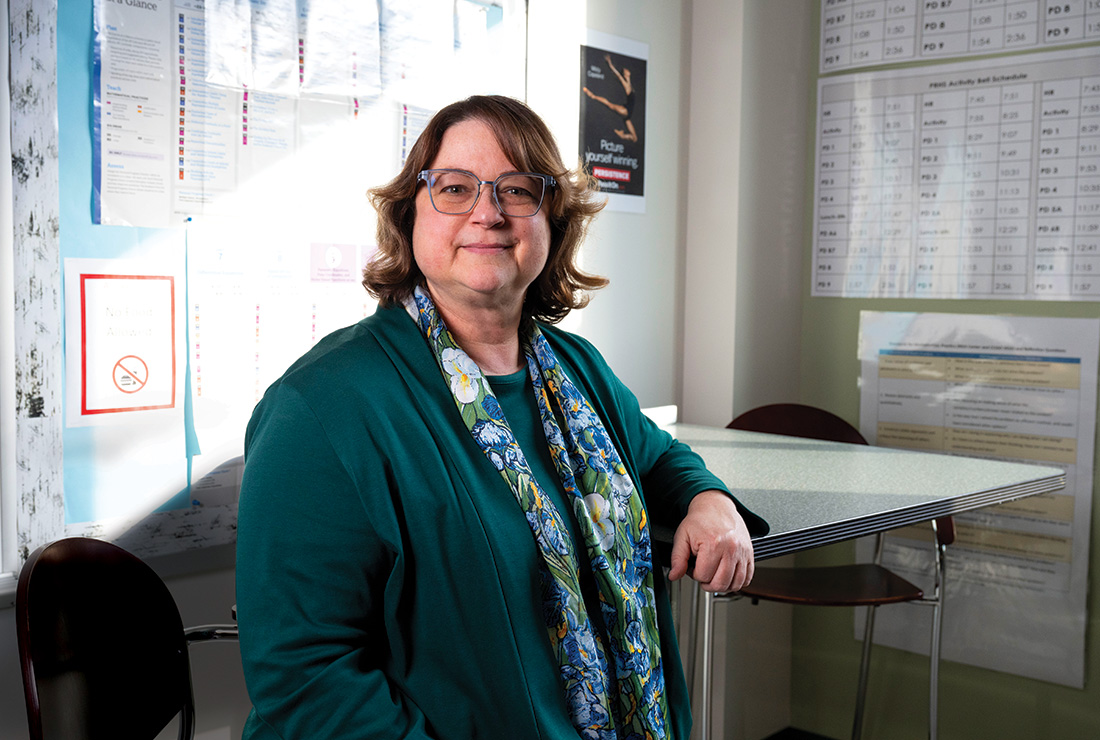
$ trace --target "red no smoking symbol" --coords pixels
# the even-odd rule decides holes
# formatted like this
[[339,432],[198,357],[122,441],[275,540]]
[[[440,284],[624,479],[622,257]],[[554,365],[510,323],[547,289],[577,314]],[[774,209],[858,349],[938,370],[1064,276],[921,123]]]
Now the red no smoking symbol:
[[147,384],[149,372],[147,364],[140,357],[129,355],[120,359],[114,366],[113,377],[114,383],[119,390],[125,393],[135,393],[143,388]]

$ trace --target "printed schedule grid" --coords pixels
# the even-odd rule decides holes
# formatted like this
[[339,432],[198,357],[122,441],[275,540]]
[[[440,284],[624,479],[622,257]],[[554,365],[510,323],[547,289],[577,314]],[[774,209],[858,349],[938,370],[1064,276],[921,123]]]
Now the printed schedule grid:
[[820,69],[823,73],[866,66],[907,61],[1037,49],[1100,40],[1100,0],[825,0],[822,4]]
[[1054,52],[1074,57],[1021,68],[979,72],[959,66],[907,77],[864,75],[820,81],[816,181],[813,296],[1098,300],[1100,295],[1100,76],[1063,73],[1098,68],[1096,50],[1089,55],[1078,52]]

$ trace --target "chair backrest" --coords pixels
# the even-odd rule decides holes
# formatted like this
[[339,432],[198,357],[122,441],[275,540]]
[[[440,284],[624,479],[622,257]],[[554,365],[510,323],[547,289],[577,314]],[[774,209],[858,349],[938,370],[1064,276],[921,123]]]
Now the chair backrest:
[[[817,407],[801,404],[782,403],[760,406],[741,414],[728,424],[727,428],[823,440],[868,445],[867,440],[855,427],[837,415]],[[936,540],[944,545],[953,544],[955,537],[955,526],[952,517],[944,517],[936,520]]]
[[727,425],[727,428],[776,434],[782,435],[866,445],[868,442],[856,428],[838,416],[820,408],[801,404],[785,404],[759,406],[740,415]]
[[192,736],[194,712],[188,652],[181,618],[171,594],[159,576],[141,560],[113,544],[89,538],[68,538],[41,547],[30,556],[20,573],[17,591],[16,622],[31,740],[78,740],[97,738],[117,740],[151,740],[179,714],[180,738]]

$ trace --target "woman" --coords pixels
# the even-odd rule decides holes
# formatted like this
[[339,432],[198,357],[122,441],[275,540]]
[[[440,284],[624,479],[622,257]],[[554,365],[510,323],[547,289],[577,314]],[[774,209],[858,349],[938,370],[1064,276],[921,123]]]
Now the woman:
[[711,591],[737,590],[753,575],[750,536],[767,525],[739,506],[692,452],[655,427],[589,343],[548,325],[587,301],[582,293],[606,282],[578,271],[573,262],[588,220],[599,210],[585,179],[565,170],[546,125],[523,104],[504,97],[474,97],[440,110],[417,142],[399,176],[371,194],[379,215],[379,254],[365,269],[364,285],[380,302],[375,315],[325,338],[268,390],[249,423],[239,515],[237,602],[246,679],[254,705],[244,738],[688,738],[691,717],[662,576],[653,573],[649,518],[675,527],[671,578],[691,573]]

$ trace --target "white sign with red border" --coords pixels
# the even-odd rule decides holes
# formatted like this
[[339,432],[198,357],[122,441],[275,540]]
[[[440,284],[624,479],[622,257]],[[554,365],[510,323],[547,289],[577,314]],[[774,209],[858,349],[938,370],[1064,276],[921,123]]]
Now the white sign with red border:
[[68,422],[70,426],[111,423],[106,417],[133,416],[140,413],[176,409],[180,402],[181,356],[177,353],[178,333],[177,303],[182,284],[170,270],[158,270],[112,260],[66,260],[66,278]]

